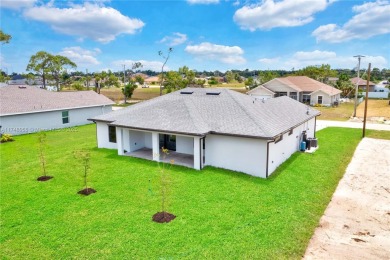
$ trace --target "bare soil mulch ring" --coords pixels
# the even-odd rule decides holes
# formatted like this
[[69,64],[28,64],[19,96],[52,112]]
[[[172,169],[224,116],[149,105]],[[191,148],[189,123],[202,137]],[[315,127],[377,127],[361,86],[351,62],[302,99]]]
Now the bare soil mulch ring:
[[41,176],[37,178],[37,181],[47,181],[53,178],[53,176]]
[[153,215],[152,219],[154,222],[163,223],[167,223],[171,221],[176,218],[176,216],[170,213],[166,212],[157,212],[157,213]]
[[78,194],[84,195],[87,196],[91,194],[96,193],[97,191],[91,188],[86,188],[84,189],[79,191]]

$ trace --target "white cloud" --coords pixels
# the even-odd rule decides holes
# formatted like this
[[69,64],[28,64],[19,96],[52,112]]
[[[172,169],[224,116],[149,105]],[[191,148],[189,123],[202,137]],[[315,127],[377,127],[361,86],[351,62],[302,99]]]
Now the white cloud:
[[38,1],[36,0],[1,0],[1,4],[0,6],[1,8],[14,9],[18,9],[31,7]]
[[52,29],[60,33],[77,36],[82,39],[87,38],[100,42],[106,43],[111,41],[121,34],[134,34],[144,26],[144,24],[141,20],[127,17],[123,15],[117,10],[110,7],[105,7],[101,5],[86,2],[84,5],[73,5],[68,8],[58,8],[53,6],[50,3],[46,5],[33,7],[24,11],[24,15],[28,18],[46,23],[50,25]]
[[312,35],[319,41],[324,41],[334,43],[345,42],[354,39],[367,39],[376,35],[386,34],[390,33],[390,20],[389,16],[390,10],[390,5],[389,1],[378,1],[367,3],[353,7],[353,10],[356,14],[348,22],[341,26],[333,24],[322,25],[312,32]]
[[269,64],[274,64],[279,62],[280,58],[281,57],[276,57],[274,58],[262,58],[258,60],[260,63]]
[[162,43],[166,43],[169,46],[176,46],[185,43],[187,40],[188,39],[186,34],[184,34],[176,32],[175,34],[174,32],[172,36],[166,36],[158,42]]
[[[126,69],[131,69],[133,63],[134,64],[135,62],[139,62],[142,64],[142,68],[140,68],[140,70],[144,70],[161,71],[161,69],[163,64],[164,63],[160,61],[156,61],[138,60],[119,60],[112,62],[113,65],[122,68],[123,65],[126,65]],[[169,71],[171,69],[166,65],[164,68],[165,71]]]
[[314,19],[313,15],[318,12],[323,10],[334,1],[326,0],[317,0],[308,2],[307,0],[285,0],[281,1],[265,0],[260,3],[252,5],[248,5],[241,8],[236,11],[233,18],[235,22],[239,25],[241,29],[246,29],[252,31],[259,29],[262,30],[268,30],[277,27],[287,27],[300,26],[309,23]]
[[204,42],[198,45],[188,45],[184,50],[189,53],[198,58],[204,59],[215,60],[225,63],[230,64],[241,64],[247,61],[241,56],[245,53],[240,47],[236,46],[230,46],[218,45],[206,42]]
[[314,50],[316,51],[309,52],[305,52],[301,51],[296,52],[293,56],[293,58],[298,60],[305,61],[309,60],[309,61],[313,60],[330,59],[334,58],[337,56],[335,52]]
[[190,4],[215,4],[219,3],[219,0],[188,0],[186,1]]
[[[336,53],[331,51],[322,51],[316,50],[311,52],[300,51],[296,52],[289,57],[285,57],[284,59],[265,58],[258,60],[261,64],[261,69],[280,69],[291,70],[293,67],[295,70],[310,66],[326,64],[330,64],[332,69],[344,68],[348,68],[353,69],[357,64],[357,58],[350,56],[340,56]],[[372,67],[376,67],[381,69],[389,66],[388,62],[385,57],[379,56],[372,56],[366,55],[366,57],[362,58],[361,67],[363,69],[368,67],[368,63],[371,63]],[[268,63],[261,61],[268,61],[273,61]]]
[[76,63],[79,67],[80,65],[84,66],[86,66],[97,65],[101,63],[97,60],[96,56],[101,53],[100,49],[96,48],[93,50],[87,50],[77,46],[73,47],[69,47],[63,48],[63,50],[57,54],[67,57],[72,61]]

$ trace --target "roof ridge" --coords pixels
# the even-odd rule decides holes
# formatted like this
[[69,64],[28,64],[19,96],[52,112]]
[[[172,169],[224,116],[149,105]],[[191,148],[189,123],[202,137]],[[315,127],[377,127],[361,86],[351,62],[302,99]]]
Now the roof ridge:
[[[260,128],[261,130],[262,131],[268,135],[270,135],[270,133],[269,132],[264,130],[259,124],[256,117],[251,113],[245,107],[241,102],[241,100],[234,96],[232,91],[226,91],[233,100],[236,101],[236,102],[245,113],[246,114],[251,118],[256,125],[256,126]],[[238,93],[236,94],[240,94],[242,93]],[[242,94],[245,96],[248,96],[246,95]]]

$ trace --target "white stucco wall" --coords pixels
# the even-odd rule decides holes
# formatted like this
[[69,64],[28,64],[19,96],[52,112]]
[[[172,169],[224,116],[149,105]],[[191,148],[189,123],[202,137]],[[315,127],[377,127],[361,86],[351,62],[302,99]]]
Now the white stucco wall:
[[251,175],[266,178],[266,140],[227,136],[217,135],[206,135],[205,144],[205,165],[209,165],[246,173]]
[[140,131],[128,130],[127,131],[129,132],[130,136],[129,140],[130,146],[130,150],[129,148],[128,152],[132,152],[140,149],[145,147],[145,133]]
[[117,143],[113,143],[109,142],[109,136],[107,123],[100,122],[96,122],[97,140],[97,142],[98,148],[117,149]]
[[176,152],[186,154],[194,154],[194,141],[193,137],[181,136],[177,135],[176,138]]
[[[100,106],[98,107],[94,107],[73,109],[69,109],[36,113],[30,113],[15,115],[4,116],[0,116],[0,124],[2,127],[1,131],[4,133],[9,133],[13,135],[17,135],[49,130],[63,128],[68,128],[67,130],[71,131],[70,127],[81,125],[89,124],[93,122],[86,120],[89,118],[106,113],[111,112],[112,110],[112,106]],[[63,125],[62,118],[62,111],[69,111],[69,123]]]
[[315,120],[314,118],[304,123],[293,129],[293,133],[289,136],[289,132],[283,134],[283,139],[277,143],[271,142],[269,145],[269,150],[268,173],[268,177],[274,172],[276,168],[289,158],[294,152],[299,151],[299,145],[302,140],[302,133],[305,129],[308,138],[314,138]]
[[144,144],[146,148],[153,149],[152,137],[152,133],[150,132],[145,132],[144,135]]
[[310,104],[313,105],[317,104],[318,102],[318,96],[322,96],[323,98],[322,105],[327,106],[331,106],[335,101],[339,101],[340,99],[340,94],[333,95],[331,96],[321,91],[317,91],[319,92],[316,92],[311,95],[311,99]]

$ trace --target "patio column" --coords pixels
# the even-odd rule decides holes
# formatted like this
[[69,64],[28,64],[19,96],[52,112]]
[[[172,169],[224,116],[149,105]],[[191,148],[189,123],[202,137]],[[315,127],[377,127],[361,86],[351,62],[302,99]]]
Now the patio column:
[[200,137],[194,137],[194,150],[193,154],[194,160],[194,169],[198,170],[202,169],[201,168],[200,162],[201,164],[200,157],[201,153],[200,148],[201,148],[200,143]]
[[118,150],[118,155],[124,155],[123,140],[122,132],[123,134],[123,129],[119,127],[116,127],[116,138]]
[[153,160],[156,161],[160,161],[160,157],[159,144],[159,133],[157,132],[152,132],[152,138]]

